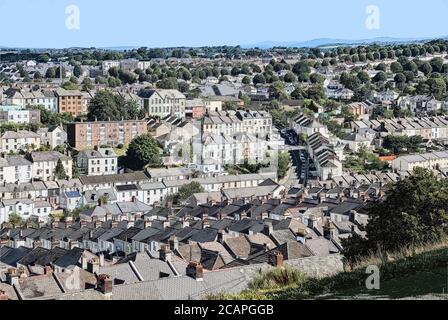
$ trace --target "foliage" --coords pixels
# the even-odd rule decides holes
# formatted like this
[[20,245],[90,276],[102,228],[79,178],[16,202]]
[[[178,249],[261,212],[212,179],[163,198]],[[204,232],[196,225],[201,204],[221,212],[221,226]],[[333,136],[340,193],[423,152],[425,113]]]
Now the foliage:
[[386,170],[389,166],[387,162],[383,162],[379,160],[379,159],[376,155],[369,151],[363,146],[354,156],[348,156],[345,163],[345,167],[352,172],[361,173],[368,173],[372,171],[381,171]]
[[200,193],[205,192],[204,188],[197,182],[192,182],[179,188],[177,193],[168,197],[167,197],[166,201],[172,201],[173,204],[179,204],[186,200],[191,196],[196,193]]
[[414,153],[418,151],[421,146],[423,142],[423,138],[420,136],[405,136],[389,135],[384,138],[383,143],[383,147],[389,150],[395,154],[399,155],[403,153]]
[[98,120],[101,121],[113,120],[117,121],[122,120],[132,120],[137,118],[142,117],[142,112],[134,101],[128,100],[119,95],[117,95],[108,90],[104,90],[98,92],[95,96],[90,102],[87,116],[90,121]]
[[448,181],[438,179],[433,172],[420,168],[416,168],[413,175],[397,182],[387,190],[385,200],[373,204],[369,211],[370,220],[366,227],[367,238],[353,237],[343,241],[344,253],[348,260],[353,261],[372,252],[385,251],[393,251],[405,247],[439,241],[446,236],[448,217],[446,203],[448,203]]
[[8,222],[14,225],[15,226],[20,226],[24,224],[24,221],[22,217],[18,214],[14,212],[12,213],[10,213],[9,216]]
[[278,154],[278,167],[277,169],[278,177],[281,179],[285,177],[288,170],[289,169],[291,160],[289,154],[285,152],[283,152]]
[[67,178],[67,175],[64,167],[61,160],[62,159],[58,159],[57,164],[55,170],[55,175],[57,179],[63,180]]
[[125,165],[129,168],[133,170],[140,170],[147,166],[152,167],[158,167],[162,166],[161,151],[157,143],[152,136],[148,134],[144,134],[133,139],[131,142],[127,151]]

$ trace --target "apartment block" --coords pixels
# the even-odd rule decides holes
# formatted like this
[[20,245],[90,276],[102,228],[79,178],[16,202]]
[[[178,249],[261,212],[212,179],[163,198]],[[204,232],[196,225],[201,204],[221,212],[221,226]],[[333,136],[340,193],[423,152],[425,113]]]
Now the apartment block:
[[68,123],[66,126],[66,130],[68,137],[68,144],[74,148],[79,150],[107,145],[111,147],[115,147],[120,144],[129,144],[135,137],[148,133],[147,124],[146,120],[128,120],[126,121],[106,121],[80,122]]

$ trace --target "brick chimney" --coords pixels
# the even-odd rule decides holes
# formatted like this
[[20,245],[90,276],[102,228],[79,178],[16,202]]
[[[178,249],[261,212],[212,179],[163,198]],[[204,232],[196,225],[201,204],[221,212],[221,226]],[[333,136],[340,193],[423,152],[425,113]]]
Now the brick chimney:
[[178,250],[179,244],[179,242],[176,236],[171,236],[169,240],[169,244],[170,250],[175,251],[173,250]]
[[53,272],[53,270],[51,266],[45,266],[44,269],[44,274],[47,275],[51,275]]
[[190,262],[188,266],[187,267],[186,272],[187,276],[189,276],[197,281],[203,281],[203,267],[201,263],[197,262]]
[[105,274],[102,274],[98,276],[97,281],[97,288],[100,292],[104,294],[104,295],[111,296],[113,291],[113,282],[109,275]]
[[271,222],[266,222],[268,223],[265,223],[264,227],[264,231],[263,233],[268,236],[270,236],[273,232],[273,226]]
[[87,271],[93,274],[94,274],[99,272],[99,258],[95,257],[91,259],[90,259],[87,264]]
[[170,247],[171,246],[163,244],[165,245],[162,245],[160,250],[159,251],[159,256],[160,260],[164,261],[165,262],[170,262],[172,257],[172,250],[171,252]]
[[7,295],[5,291],[1,290],[0,291],[0,301],[2,301],[11,300],[8,295]]
[[335,228],[334,224],[333,223],[329,218],[324,224],[323,227],[323,235],[327,240],[331,240],[334,238]]
[[272,259],[271,262],[273,266],[279,268],[283,267],[284,258],[282,253],[280,252],[276,252],[272,255]]

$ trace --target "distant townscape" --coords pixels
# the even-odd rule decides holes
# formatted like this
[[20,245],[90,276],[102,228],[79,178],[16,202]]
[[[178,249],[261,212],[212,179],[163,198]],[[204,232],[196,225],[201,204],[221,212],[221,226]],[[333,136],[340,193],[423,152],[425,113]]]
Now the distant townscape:
[[[405,246],[439,240],[447,229],[448,127],[448,40],[435,40],[415,43],[318,48],[272,48],[268,49],[232,47],[108,50],[93,49],[37,50],[0,49],[0,300],[206,299],[221,294],[239,294],[245,291],[257,275],[276,268],[296,268],[309,277],[320,278],[336,275],[375,250],[397,250]],[[430,195],[422,206],[419,196]]]

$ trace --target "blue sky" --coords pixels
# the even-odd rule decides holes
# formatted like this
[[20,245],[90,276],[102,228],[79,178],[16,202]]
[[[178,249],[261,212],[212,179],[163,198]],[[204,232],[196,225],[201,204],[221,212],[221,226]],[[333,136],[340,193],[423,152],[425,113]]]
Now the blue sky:
[[[0,46],[21,47],[53,47],[58,48],[75,46],[96,47],[125,46],[146,46],[150,47],[252,44],[265,41],[301,41],[319,38],[361,39],[387,36],[404,38],[437,37],[448,35],[448,0],[339,0],[205,0],[8,0],[0,0]],[[366,14],[365,10],[368,5],[377,5],[380,10],[380,30],[370,30],[365,27]],[[78,6],[80,11],[80,30],[70,30],[66,28],[66,7],[72,4]]]

